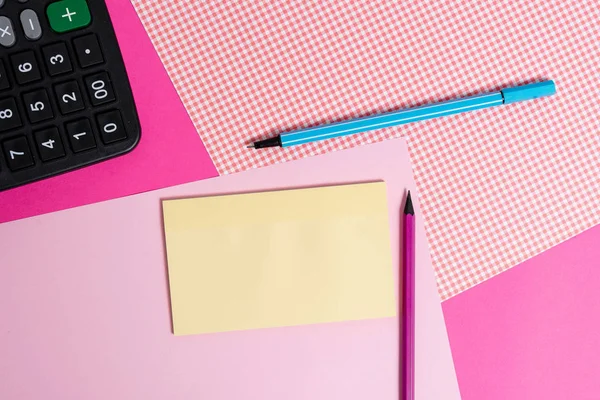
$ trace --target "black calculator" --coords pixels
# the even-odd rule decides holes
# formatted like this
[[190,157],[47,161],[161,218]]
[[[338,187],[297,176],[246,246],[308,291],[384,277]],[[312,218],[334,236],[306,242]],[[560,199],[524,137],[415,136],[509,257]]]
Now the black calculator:
[[0,0],[0,191],[108,159],[132,150],[140,140],[140,125],[127,75],[118,44],[104,0]]

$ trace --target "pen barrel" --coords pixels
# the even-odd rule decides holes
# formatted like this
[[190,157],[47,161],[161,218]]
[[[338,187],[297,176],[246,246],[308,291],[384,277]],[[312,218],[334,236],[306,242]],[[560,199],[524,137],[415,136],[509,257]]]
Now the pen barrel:
[[303,129],[281,134],[281,146],[285,147],[350,135],[377,129],[389,127],[467,112],[503,104],[503,95],[498,92],[469,97],[387,113],[310,128]]
[[404,221],[403,244],[402,283],[403,295],[402,310],[403,322],[401,331],[402,339],[401,356],[403,361],[402,366],[401,380],[402,384],[402,399],[407,400],[414,400],[415,364],[415,219],[414,215],[408,214],[404,214]]

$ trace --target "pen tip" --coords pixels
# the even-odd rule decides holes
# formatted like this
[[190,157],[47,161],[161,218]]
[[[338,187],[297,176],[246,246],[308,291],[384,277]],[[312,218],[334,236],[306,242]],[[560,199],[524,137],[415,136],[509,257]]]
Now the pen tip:
[[247,148],[255,148],[254,144],[249,144],[251,145],[247,145]]
[[407,214],[414,215],[414,210],[411,197],[410,190],[409,190],[407,194],[406,201],[405,200],[404,214]]

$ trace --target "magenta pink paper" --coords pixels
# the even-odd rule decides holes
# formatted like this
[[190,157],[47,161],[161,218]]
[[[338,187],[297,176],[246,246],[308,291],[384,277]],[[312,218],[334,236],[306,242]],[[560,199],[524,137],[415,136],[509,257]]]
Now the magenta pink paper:
[[[378,180],[383,179],[387,182],[393,258],[395,266],[399,264],[399,232],[400,210],[405,189],[415,190],[405,141],[397,140],[375,145],[109,201],[0,225],[0,267],[0,398],[26,400],[105,400],[109,399],[146,400],[185,399],[228,400],[237,399],[260,400],[398,400],[398,321],[394,318],[285,328],[175,337],[171,332],[166,262],[161,216],[161,199],[204,195]],[[416,386],[417,400],[460,400],[439,298],[424,235],[423,221],[419,218],[417,226],[417,297]]]
[[444,302],[443,307],[463,400],[531,400],[596,399],[600,398],[600,234],[600,225],[589,230],[499,275]]
[[130,2],[123,0],[107,0],[133,90],[141,122],[142,138],[137,148],[127,155],[73,172],[0,193],[0,223],[6,221],[49,212],[182,183],[218,175],[181,102]]

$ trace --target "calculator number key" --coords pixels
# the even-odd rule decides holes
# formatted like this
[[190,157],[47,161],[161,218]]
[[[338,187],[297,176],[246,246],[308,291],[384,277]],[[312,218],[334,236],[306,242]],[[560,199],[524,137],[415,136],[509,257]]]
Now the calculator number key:
[[78,83],[75,81],[70,81],[65,83],[59,84],[55,86],[55,92],[60,109],[63,114],[67,114],[78,111],[84,109],[84,104]]
[[74,152],[79,152],[91,149],[96,147],[96,144],[89,119],[82,119],[77,121],[66,124],[66,128],[69,141]]
[[21,136],[4,142],[3,145],[4,155],[10,169],[14,171],[22,169],[33,165],[34,163],[32,154],[28,145],[27,140],[24,136]]
[[44,162],[63,157],[65,156],[65,150],[58,130],[55,126],[44,130],[35,132],[34,135],[37,148],[41,158]]
[[92,104],[95,106],[113,101],[115,100],[115,97],[112,85],[108,75],[105,71],[85,78],[85,82]]
[[73,40],[75,52],[82,68],[86,68],[104,62],[104,61],[100,46],[95,34],[90,34]]
[[14,72],[18,83],[20,84],[24,84],[36,81],[41,79],[41,72],[39,68],[33,51],[28,51],[11,56],[11,60]]
[[126,131],[119,110],[114,110],[106,113],[101,114],[97,116],[97,120],[103,142],[107,144],[110,143],[126,139],[127,137]]
[[8,98],[0,100],[0,132],[20,127],[22,124],[18,113],[15,99],[11,98]]
[[29,118],[32,123],[36,123],[42,121],[52,118],[54,116],[51,108],[49,98],[47,93],[45,89],[41,89],[36,91],[24,94],[23,97],[27,113]]
[[73,68],[71,62],[65,43],[57,43],[44,47],[42,50],[45,64],[50,75],[53,76],[59,75],[65,73],[71,72]]

